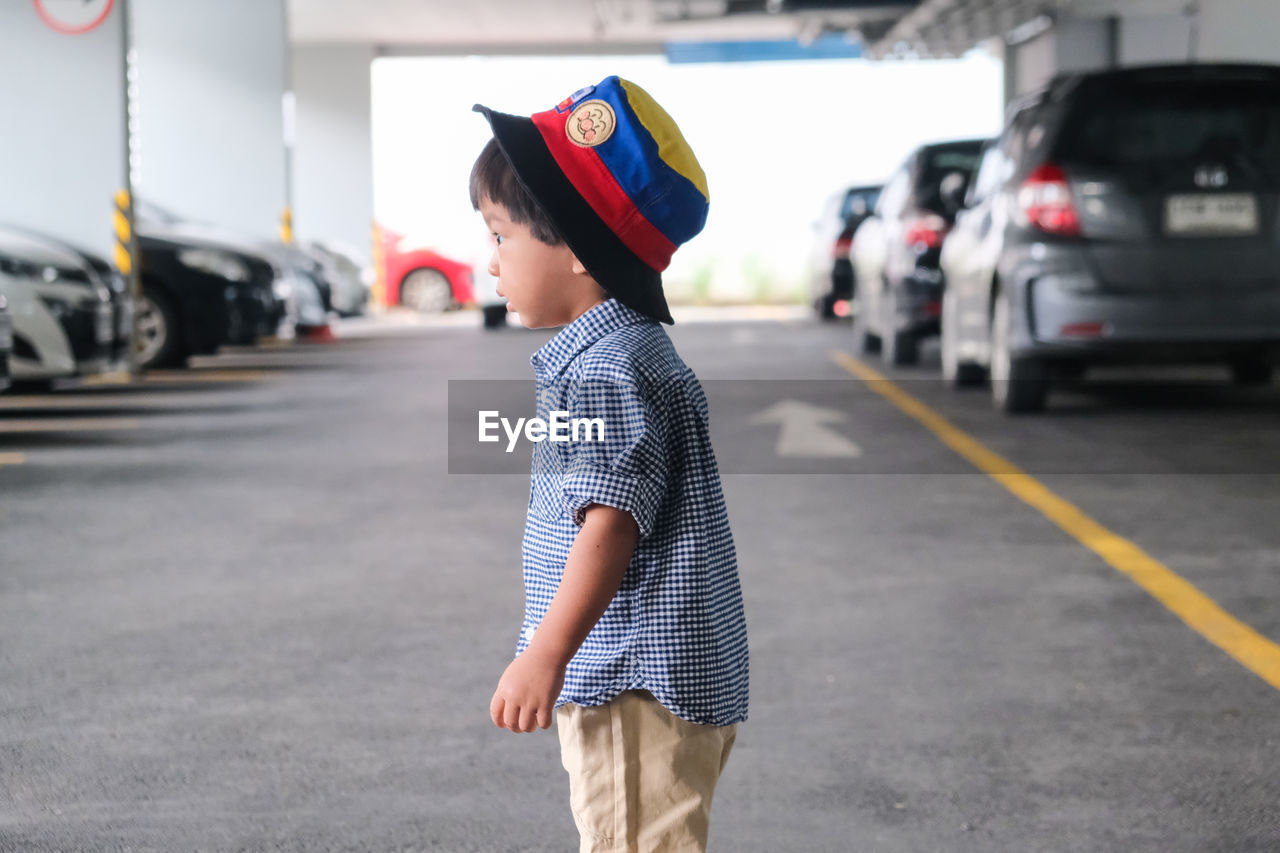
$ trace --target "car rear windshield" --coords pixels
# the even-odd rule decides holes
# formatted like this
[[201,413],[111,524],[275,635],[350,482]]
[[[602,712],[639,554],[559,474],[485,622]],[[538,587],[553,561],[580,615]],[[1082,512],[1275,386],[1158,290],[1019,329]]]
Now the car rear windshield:
[[851,218],[865,216],[874,209],[879,197],[879,191],[871,189],[865,190],[855,190],[847,193],[843,201],[841,216],[846,221]]
[[1123,169],[1145,174],[1163,167],[1192,166],[1213,163],[1241,170],[1244,177],[1274,180],[1280,172],[1280,84],[1258,79],[1206,81],[1128,81],[1080,92],[1080,105],[1069,118],[1055,156],[1066,163]]
[[917,186],[916,203],[921,208],[942,212],[944,208],[940,190],[942,181],[950,174],[956,172],[962,173],[967,179],[972,176],[981,155],[982,145],[981,141],[949,146],[926,149],[924,163]]

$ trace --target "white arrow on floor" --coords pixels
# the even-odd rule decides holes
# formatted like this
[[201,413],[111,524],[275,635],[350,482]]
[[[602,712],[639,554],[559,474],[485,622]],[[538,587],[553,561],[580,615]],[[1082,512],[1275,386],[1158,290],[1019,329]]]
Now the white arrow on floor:
[[776,448],[776,454],[781,457],[859,457],[863,451],[855,444],[825,425],[847,422],[848,418],[841,411],[815,406],[788,398],[752,416],[751,425],[768,424],[780,424],[781,428]]

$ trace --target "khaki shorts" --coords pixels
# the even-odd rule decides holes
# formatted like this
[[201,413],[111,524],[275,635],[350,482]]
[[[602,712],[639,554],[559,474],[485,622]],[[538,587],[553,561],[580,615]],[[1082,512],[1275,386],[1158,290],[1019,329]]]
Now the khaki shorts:
[[712,795],[735,740],[737,725],[715,726],[694,724],[676,717],[646,691],[627,691],[601,707],[585,707],[569,704],[557,709],[556,722],[564,766],[570,777],[570,803],[581,838],[580,853],[611,851],[681,853],[706,850]]

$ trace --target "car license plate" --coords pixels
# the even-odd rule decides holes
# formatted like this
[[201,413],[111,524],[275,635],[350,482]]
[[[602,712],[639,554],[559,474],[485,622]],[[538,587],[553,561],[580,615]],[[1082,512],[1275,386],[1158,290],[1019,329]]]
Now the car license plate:
[[1168,197],[1166,205],[1166,232],[1175,236],[1230,236],[1256,234],[1258,230],[1258,213],[1256,196],[1250,194],[1196,194],[1192,195],[1176,195]]

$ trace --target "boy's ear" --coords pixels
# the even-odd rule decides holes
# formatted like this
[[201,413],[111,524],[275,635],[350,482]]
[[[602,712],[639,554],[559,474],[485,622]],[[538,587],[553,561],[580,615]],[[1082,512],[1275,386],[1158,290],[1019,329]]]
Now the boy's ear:
[[579,275],[589,275],[585,267],[576,256],[571,254],[571,269],[574,274]]

